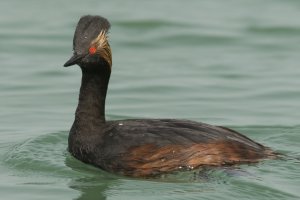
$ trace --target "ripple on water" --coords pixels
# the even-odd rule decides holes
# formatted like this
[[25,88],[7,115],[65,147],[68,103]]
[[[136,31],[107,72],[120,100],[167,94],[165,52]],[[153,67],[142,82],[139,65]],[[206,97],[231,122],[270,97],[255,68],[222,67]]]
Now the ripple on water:
[[267,26],[251,25],[253,26],[249,26],[246,30],[250,33],[257,34],[263,34],[269,36],[280,36],[287,37],[287,35],[290,36],[295,36],[295,37],[299,36],[300,32],[300,28],[292,26]]
[[159,19],[160,20],[152,19],[148,19],[144,20],[130,20],[124,21],[126,20],[120,21],[116,21],[115,20],[114,25],[121,27],[125,29],[130,29],[128,30],[136,29],[140,30],[142,29],[151,30],[159,28],[170,27],[185,27],[189,26],[189,25],[185,23],[181,23],[177,22],[163,20]]
[[49,134],[44,135],[34,138],[30,139],[22,143],[17,144],[12,147],[5,157],[5,162],[10,168],[20,172],[47,173],[63,174],[70,171],[65,167],[65,161],[68,156],[67,149],[67,132],[59,132],[61,133]]
[[115,176],[89,165],[85,164],[72,157],[67,150],[67,142],[68,132],[60,132],[58,133],[53,133],[40,136],[27,140],[21,143],[16,144],[12,147],[9,150],[4,157],[4,165],[8,166],[10,170],[13,170],[15,174],[22,176],[33,175],[50,176],[55,177],[76,179],[82,177],[86,178],[91,177],[98,179],[104,178],[112,178]]

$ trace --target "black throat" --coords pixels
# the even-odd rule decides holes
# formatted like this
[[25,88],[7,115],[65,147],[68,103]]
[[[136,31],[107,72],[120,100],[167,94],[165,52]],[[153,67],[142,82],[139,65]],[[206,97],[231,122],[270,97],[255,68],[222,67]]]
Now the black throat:
[[89,126],[98,125],[105,122],[105,102],[107,91],[110,75],[109,69],[95,70],[86,70],[82,67],[82,78],[80,92],[79,97],[79,101],[75,116],[75,120],[83,126]]
[[[89,162],[89,160],[85,160],[90,158],[89,153],[92,152],[95,147],[100,142],[99,138],[102,134],[105,126],[106,126],[105,115],[105,102],[108,84],[110,76],[110,69],[94,70],[87,70],[82,67],[82,79],[79,97],[79,101],[77,109],[75,115],[75,119],[69,134],[68,143],[68,149],[71,154],[77,158],[85,162]],[[98,143],[95,143],[96,140]]]

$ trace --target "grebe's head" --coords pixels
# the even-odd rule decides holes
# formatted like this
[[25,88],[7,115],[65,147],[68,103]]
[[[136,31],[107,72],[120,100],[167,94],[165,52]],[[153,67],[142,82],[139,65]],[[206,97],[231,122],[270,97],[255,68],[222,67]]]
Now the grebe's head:
[[100,16],[94,16],[89,15],[81,17],[77,25],[73,40],[73,56],[63,65],[66,67],[77,64],[84,70],[101,70],[101,68],[106,68],[111,69],[112,63],[112,59],[111,50],[110,46],[108,42],[108,38],[107,34],[110,27],[108,20]]

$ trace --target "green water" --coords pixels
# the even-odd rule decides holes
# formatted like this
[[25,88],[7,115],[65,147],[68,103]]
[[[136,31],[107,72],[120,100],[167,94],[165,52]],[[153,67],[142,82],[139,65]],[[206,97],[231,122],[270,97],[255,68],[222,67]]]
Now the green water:
[[[1,2],[0,11],[0,58],[1,62],[0,89],[0,199],[50,199],[186,199],[267,199],[300,199],[300,171],[300,94],[299,90],[300,80],[300,1],[296,0],[227,0],[192,0],[188,1],[172,0],[148,1],[128,0],[100,1],[92,0],[88,1],[70,0],[66,1],[10,0]],[[62,68],[63,63],[70,57],[73,33],[78,19],[82,14],[99,14],[108,18],[112,24],[110,39],[113,52],[113,72],[109,88],[107,103],[107,118],[112,120],[130,118],[183,118],[231,127],[260,142],[286,155],[283,159],[266,161],[254,165],[231,168],[203,169],[196,175],[192,172],[171,175],[153,180],[143,180],[117,176],[81,163],[70,156],[66,150],[68,133],[74,117],[74,113],[77,103],[81,75],[78,67]]]

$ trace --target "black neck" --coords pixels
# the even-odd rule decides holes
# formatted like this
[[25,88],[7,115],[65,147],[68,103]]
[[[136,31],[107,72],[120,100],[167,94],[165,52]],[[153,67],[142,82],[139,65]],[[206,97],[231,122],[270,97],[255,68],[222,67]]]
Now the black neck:
[[95,123],[99,124],[100,123],[105,123],[105,102],[108,84],[110,76],[110,72],[96,71],[87,71],[82,68],[82,79],[79,97],[79,101],[78,106],[76,112],[76,116],[75,120],[78,122],[84,122],[86,127]]

